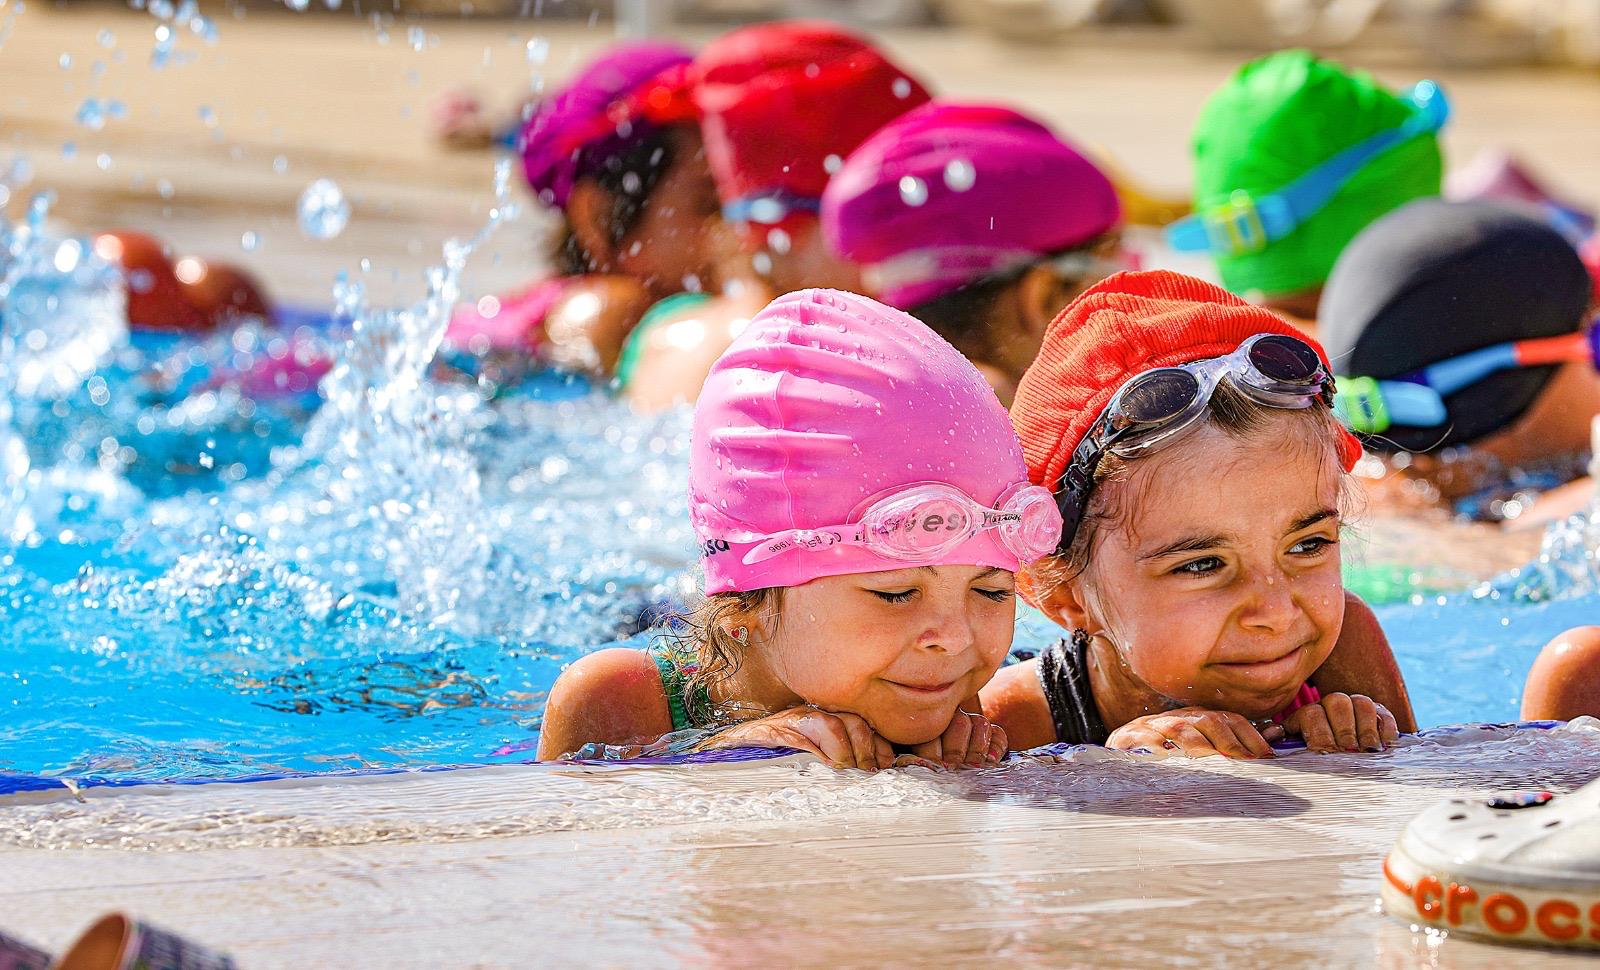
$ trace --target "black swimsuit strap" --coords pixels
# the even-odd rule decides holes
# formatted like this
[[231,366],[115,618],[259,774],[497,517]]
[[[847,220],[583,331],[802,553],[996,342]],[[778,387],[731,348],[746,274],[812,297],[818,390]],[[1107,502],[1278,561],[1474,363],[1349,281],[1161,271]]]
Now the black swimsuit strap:
[[1050,710],[1058,742],[1073,744],[1104,744],[1110,735],[1094,703],[1087,665],[1087,653],[1090,641],[1088,635],[1081,630],[1073,632],[1071,640],[1057,640],[1040,653],[1038,671],[1041,685]]

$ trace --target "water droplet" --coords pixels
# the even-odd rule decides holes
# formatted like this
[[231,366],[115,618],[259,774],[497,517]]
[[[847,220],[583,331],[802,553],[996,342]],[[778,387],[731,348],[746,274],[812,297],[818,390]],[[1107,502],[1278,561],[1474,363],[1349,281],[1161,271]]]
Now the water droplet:
[[912,89],[911,82],[907,79],[902,77],[895,80],[892,85],[892,91],[896,98],[904,99],[910,96]]
[[116,45],[116,40],[115,36],[109,29],[101,29],[97,35],[97,41],[100,46],[108,49]]
[[95,98],[90,98],[81,103],[74,118],[79,125],[94,131],[98,131],[104,128],[106,121],[106,112],[101,102]]
[[306,10],[309,6],[309,0],[283,0],[286,6],[298,12]]
[[963,158],[950,160],[945,167],[943,175],[944,181],[947,187],[956,192],[964,192],[970,189],[975,183],[976,172],[973,163]]
[[898,186],[902,201],[909,206],[915,207],[923,205],[928,200],[928,188],[925,182],[916,176],[906,175],[899,180]]
[[542,37],[534,37],[526,43],[526,55],[527,63],[534,65],[542,65],[547,61],[550,48],[548,40]]
[[749,210],[749,218],[751,222],[770,225],[778,223],[782,221],[786,213],[784,206],[776,200],[769,198],[761,198],[753,201]]
[[413,26],[408,29],[407,34],[408,44],[414,52],[421,52],[426,46],[426,36],[425,32],[421,27]]
[[174,188],[173,183],[168,179],[162,178],[157,181],[157,190],[162,199],[171,199],[174,194]]
[[111,166],[113,160],[111,155],[107,153],[99,153],[96,158],[96,165],[102,171],[108,171]]
[[217,116],[215,112],[210,106],[203,105],[198,108],[198,118],[208,127],[215,127],[218,122]]
[[75,157],[77,149],[74,142],[68,141],[63,144],[61,150],[62,157],[69,160]]
[[66,70],[70,69],[73,63],[73,59],[71,55],[67,53],[62,53],[58,59],[58,64],[61,70]]
[[337,183],[328,179],[316,179],[304,189],[299,199],[298,208],[299,224],[303,233],[310,238],[323,240],[335,238],[346,228],[351,215],[351,206]]
[[240,239],[241,248],[248,252],[254,252],[259,248],[260,242],[260,235],[256,232],[252,230],[243,232]]
[[273,171],[278,174],[283,174],[287,172],[289,168],[289,162],[286,156],[280,154],[274,157],[272,164]]

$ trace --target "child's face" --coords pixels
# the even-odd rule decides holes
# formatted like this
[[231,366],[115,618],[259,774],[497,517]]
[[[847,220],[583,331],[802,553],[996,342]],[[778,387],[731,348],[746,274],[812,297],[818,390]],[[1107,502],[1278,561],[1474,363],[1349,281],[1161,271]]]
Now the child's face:
[[1119,484],[1123,520],[1102,527],[1087,570],[1076,582],[1089,633],[1110,636],[1127,673],[1160,695],[1188,705],[1233,711],[1255,719],[1279,712],[1332,651],[1342,625],[1344,603],[1339,554],[1339,471],[1332,457],[1304,442],[1304,424],[1290,425],[1291,416],[1280,415],[1259,433],[1239,440],[1207,424],[1169,448],[1134,463],[1130,480]]
[[885,739],[897,744],[919,744],[940,736],[959,707],[992,677],[1010,648],[1015,618],[1014,576],[1006,571],[954,565],[828,577],[786,589],[780,614],[768,637],[766,662],[774,676],[804,701],[825,710],[859,714]]
[[698,133],[685,127],[674,128],[669,135],[675,157],[653,188],[639,218],[619,247],[617,269],[640,280],[657,296],[669,295],[685,287],[689,276],[699,280],[702,290],[716,290],[715,265],[721,254],[716,251],[717,227],[721,209]]

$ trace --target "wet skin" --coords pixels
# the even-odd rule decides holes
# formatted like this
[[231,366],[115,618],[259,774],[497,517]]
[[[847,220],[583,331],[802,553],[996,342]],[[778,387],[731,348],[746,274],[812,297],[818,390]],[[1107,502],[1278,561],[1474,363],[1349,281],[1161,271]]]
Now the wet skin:
[[939,566],[823,578],[786,590],[780,615],[758,634],[763,640],[727,689],[727,694],[772,712],[803,705],[860,715],[878,735],[895,744],[918,745],[940,737],[962,702],[975,696],[1009,652],[1015,619],[1014,579],[1008,572],[971,566]]

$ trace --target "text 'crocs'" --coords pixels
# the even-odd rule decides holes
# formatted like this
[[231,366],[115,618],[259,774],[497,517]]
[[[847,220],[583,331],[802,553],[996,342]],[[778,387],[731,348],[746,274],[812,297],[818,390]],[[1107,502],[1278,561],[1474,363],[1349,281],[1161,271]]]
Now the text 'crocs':
[[1600,949],[1600,783],[1599,779],[1569,794],[1526,793],[1481,800],[1452,799],[1425,811],[1409,824],[1383,866],[1382,900],[1387,913],[1408,922],[1497,941],[1555,946]]

